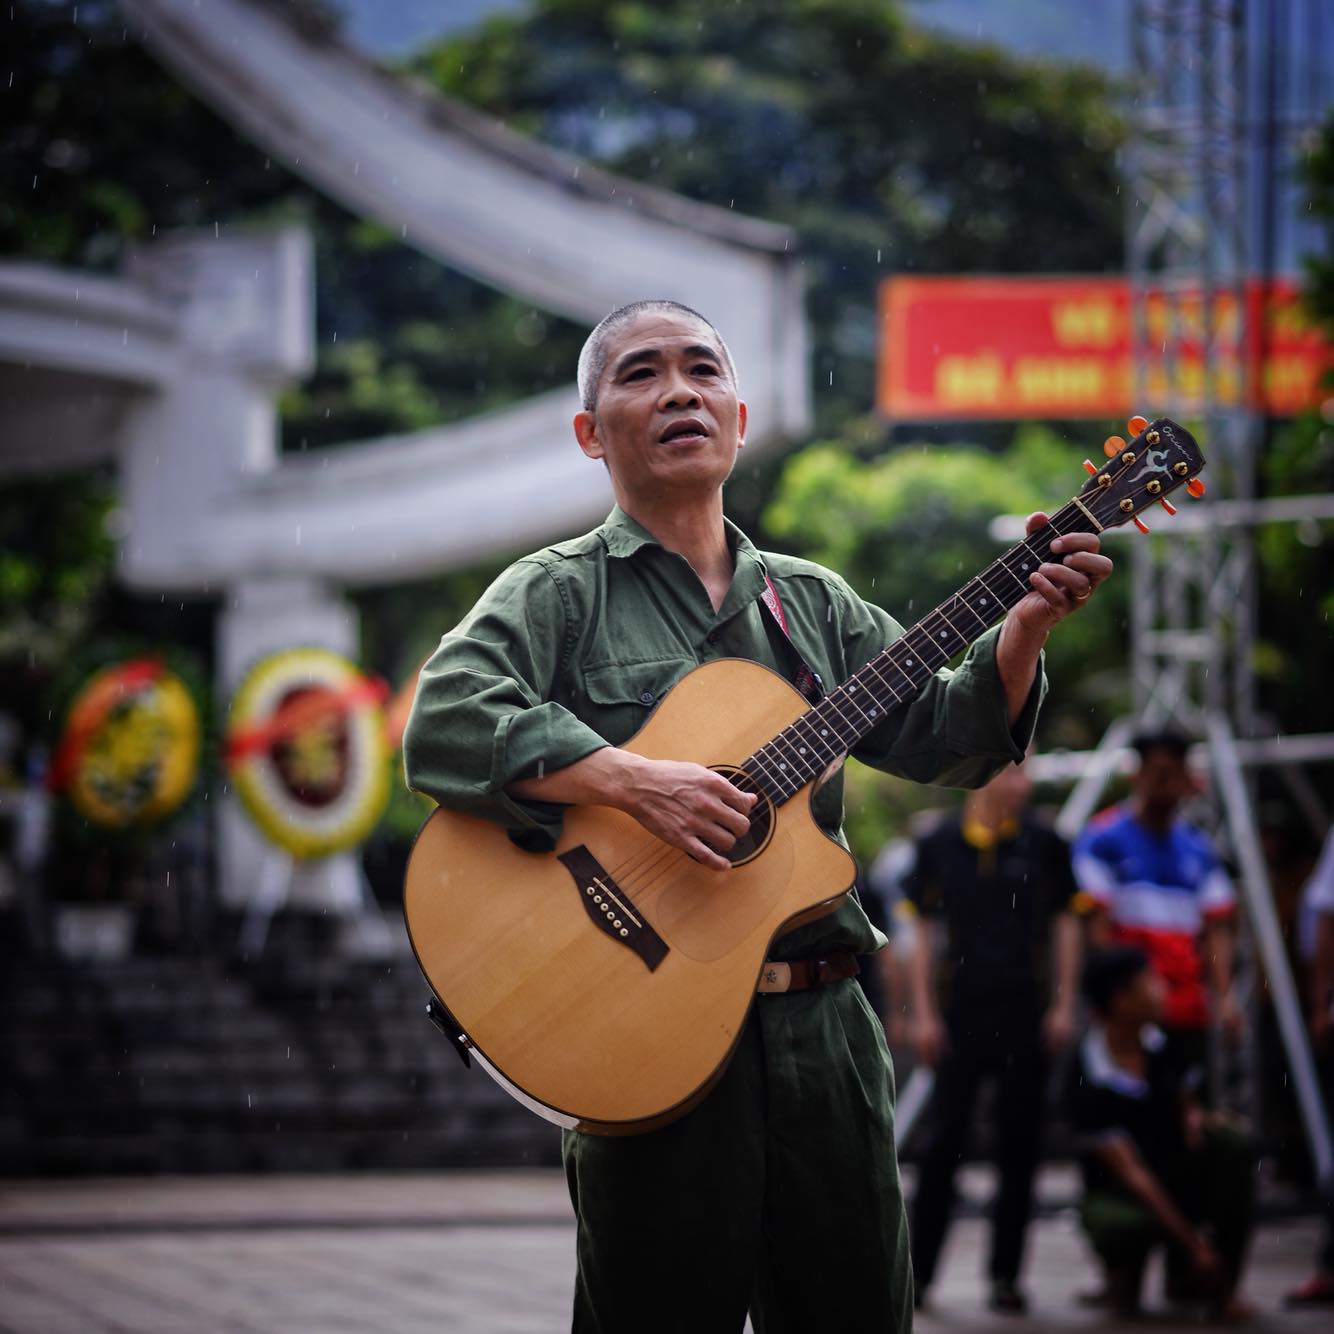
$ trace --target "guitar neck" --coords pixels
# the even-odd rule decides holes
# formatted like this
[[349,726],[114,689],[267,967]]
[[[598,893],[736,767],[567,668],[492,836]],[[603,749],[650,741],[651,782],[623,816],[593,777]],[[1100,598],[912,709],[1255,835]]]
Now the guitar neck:
[[1078,500],[1072,500],[1036,531],[1008,550],[740,765],[752,783],[778,805],[787,800],[884,722],[888,715],[914,698],[939,669],[975,640],[1030,591],[1029,577],[1043,561],[1050,560],[1050,544],[1056,536],[1099,530],[1099,524]]

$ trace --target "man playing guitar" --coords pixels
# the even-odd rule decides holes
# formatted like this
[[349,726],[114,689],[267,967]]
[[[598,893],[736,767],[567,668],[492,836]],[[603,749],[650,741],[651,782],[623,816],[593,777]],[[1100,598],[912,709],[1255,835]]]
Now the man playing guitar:
[[[707,319],[670,301],[643,301],[611,313],[592,333],[580,358],[576,440],[586,456],[607,466],[617,506],[598,530],[523,558],[504,572],[425,666],[403,744],[409,785],[451,808],[499,822],[522,847],[550,849],[568,806],[608,806],[627,813],[665,844],[722,873],[732,867],[725,854],[749,828],[755,796],[706,766],[634,754],[622,748],[665,692],[689,670],[718,657],[753,659],[784,675],[842,682],[903,632],[897,621],[858,597],[839,576],[810,562],[759,551],[723,515],[722,490],[745,439],[746,415],[728,348]],[[694,1109],[661,1128],[621,1138],[567,1131],[563,1155],[579,1226],[575,1331],[740,1331],[749,1308],[757,1331],[912,1327],[912,1293],[906,1225],[893,1139],[893,1074],[881,1027],[853,980],[856,956],[884,944],[851,894],[833,911],[775,940],[755,1000],[725,1071]],[[857,759],[917,781],[973,788],[1025,753],[1044,688],[1039,655],[1050,628],[1081,605],[1112,569],[1094,534],[1068,533],[1026,577],[1029,588],[999,626],[983,634],[954,671],[942,670],[853,749]],[[841,841],[842,773],[830,772],[811,802],[817,823]]]

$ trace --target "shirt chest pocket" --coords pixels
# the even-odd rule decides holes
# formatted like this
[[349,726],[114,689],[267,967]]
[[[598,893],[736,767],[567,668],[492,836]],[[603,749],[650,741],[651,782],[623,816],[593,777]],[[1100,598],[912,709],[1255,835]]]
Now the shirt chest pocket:
[[682,657],[589,665],[583,669],[582,684],[588,708],[582,718],[612,745],[621,745],[640,729],[651,711],[673,685],[696,664]]

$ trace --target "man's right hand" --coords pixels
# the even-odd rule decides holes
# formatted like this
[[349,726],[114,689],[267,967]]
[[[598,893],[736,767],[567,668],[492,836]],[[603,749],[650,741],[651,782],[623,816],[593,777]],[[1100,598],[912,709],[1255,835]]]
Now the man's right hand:
[[696,763],[651,759],[608,744],[561,768],[510,783],[507,790],[516,797],[573,805],[604,805],[625,811],[661,840],[685,852],[713,870],[730,870],[731,863],[724,855],[748,829],[757,794],[743,792],[718,773]]
[[933,1011],[919,1010],[913,1017],[911,1029],[911,1039],[917,1059],[923,1065],[933,1068],[937,1065],[945,1049],[946,1041],[946,1031],[938,1015]]
[[731,862],[724,856],[750,828],[751,813],[758,799],[756,794],[743,792],[722,775],[696,763],[633,757],[639,762],[625,765],[625,781],[617,796],[608,801],[637,819],[651,834],[688,854],[704,865],[720,871],[731,869]]
[[1222,1260],[1218,1253],[1204,1237],[1195,1231],[1185,1245],[1187,1257],[1192,1268],[1202,1282],[1211,1287],[1222,1285],[1224,1274]]

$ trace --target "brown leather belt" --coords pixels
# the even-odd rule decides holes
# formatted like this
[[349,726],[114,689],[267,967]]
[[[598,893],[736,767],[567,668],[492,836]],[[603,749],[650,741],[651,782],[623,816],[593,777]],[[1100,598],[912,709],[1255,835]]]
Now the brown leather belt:
[[854,977],[860,970],[856,957],[851,951],[839,951],[820,958],[788,961],[766,961],[762,967],[756,990],[761,995],[778,994],[807,989]]

